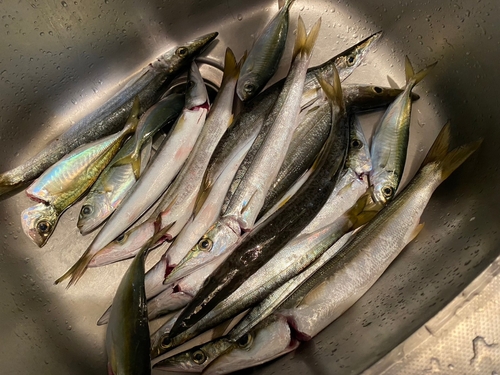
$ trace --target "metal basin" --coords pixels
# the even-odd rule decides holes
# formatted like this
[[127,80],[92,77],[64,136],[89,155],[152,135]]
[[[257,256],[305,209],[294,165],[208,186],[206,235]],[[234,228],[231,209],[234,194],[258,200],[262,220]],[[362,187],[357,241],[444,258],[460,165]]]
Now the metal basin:
[[[266,373],[353,374],[365,370],[424,324],[452,300],[498,256],[499,205],[495,194],[500,184],[498,172],[500,113],[496,90],[500,82],[497,70],[500,30],[497,25],[500,13],[497,2],[484,0],[480,2],[439,0],[427,2],[296,0],[291,13],[293,31],[300,11],[308,27],[321,15],[323,23],[312,64],[317,64],[374,32],[382,29],[386,33],[376,50],[348,81],[387,85],[404,85],[404,55],[408,54],[417,69],[438,59],[439,64],[416,90],[422,97],[414,106],[406,178],[415,172],[441,126],[451,118],[453,139],[457,145],[483,136],[485,141],[481,149],[437,190],[422,218],[426,226],[416,241],[409,245],[371,290],[354,306],[313,340],[284,358],[251,371]],[[217,0],[167,1],[153,0],[146,2],[103,0],[97,2],[32,0],[0,3],[1,56],[0,61],[0,170],[7,170],[20,164],[78,119],[111,95],[125,79],[172,45],[211,31],[220,31],[219,40],[207,54],[212,60],[221,61],[226,46],[230,46],[238,57],[251,47],[254,36],[276,11],[278,5],[272,1],[221,1]],[[96,326],[95,322],[110,302],[127,262],[90,270],[75,287],[68,289],[52,284],[83,252],[94,235],[81,237],[76,227],[79,203],[67,211],[47,245],[39,250],[21,231],[20,212],[31,204],[21,191],[0,202],[1,221],[0,280],[0,360],[4,374],[102,374],[106,372],[104,345],[105,328]],[[368,135],[381,113],[362,116]],[[281,75],[287,70],[293,38],[291,34],[288,52],[282,64]]]

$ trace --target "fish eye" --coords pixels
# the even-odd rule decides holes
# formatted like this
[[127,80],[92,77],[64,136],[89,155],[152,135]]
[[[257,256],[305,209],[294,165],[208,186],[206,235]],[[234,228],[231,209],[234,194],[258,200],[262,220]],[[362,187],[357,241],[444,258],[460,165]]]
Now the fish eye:
[[254,91],[255,90],[255,86],[253,84],[249,83],[245,83],[243,89],[244,87],[245,92],[250,93]]
[[376,85],[373,89],[375,92],[379,94],[382,93],[383,90],[379,87],[377,86]]
[[249,333],[247,333],[238,340],[237,343],[240,348],[245,349],[249,347],[253,342],[253,338],[251,334]]
[[51,224],[48,222],[44,220],[37,223],[37,229],[40,234],[45,234],[49,233],[51,228]]
[[207,358],[206,354],[201,350],[195,350],[191,355],[191,356],[193,360],[196,364],[201,365],[205,362],[206,362]]
[[357,139],[353,139],[351,142],[351,148],[356,149],[361,149],[363,146],[363,142],[361,142],[361,141]]
[[389,186],[384,186],[382,189],[382,193],[386,199],[387,199],[391,198],[394,192],[394,191],[393,187]]
[[128,236],[126,236],[126,233],[123,233],[119,235],[115,240],[117,242],[123,243],[124,241]]
[[93,207],[89,205],[84,205],[81,210],[81,213],[85,216],[91,215],[93,212]]
[[348,65],[349,66],[355,65],[354,64],[356,60],[356,57],[352,54],[348,56],[346,60]]
[[212,247],[213,243],[210,239],[206,238],[202,238],[199,242],[198,245],[199,249],[203,251],[209,251]]
[[177,48],[177,49],[175,53],[180,57],[185,57],[188,53],[188,49],[185,47],[181,47]]
[[164,336],[162,339],[160,344],[161,348],[166,349],[168,349],[171,345],[171,341],[169,337],[168,336]]

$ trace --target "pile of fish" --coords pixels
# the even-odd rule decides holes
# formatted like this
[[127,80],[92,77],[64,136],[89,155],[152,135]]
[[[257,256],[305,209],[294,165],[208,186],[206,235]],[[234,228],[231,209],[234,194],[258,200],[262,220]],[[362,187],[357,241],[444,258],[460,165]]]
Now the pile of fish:
[[[212,104],[195,60],[218,34],[205,35],[165,53],[100,108],[80,121],[25,164],[0,175],[0,194],[33,181],[26,191],[35,204],[22,212],[22,228],[38,247],[46,245],[61,215],[69,206],[84,199],[77,225],[83,235],[102,227],[80,259],[57,282],[77,283],[88,267],[98,267],[134,257],[118,288],[111,306],[97,322],[107,325],[106,348],[110,374],[149,374],[153,366],[166,370],[221,374],[263,363],[295,349],[303,341],[309,340],[348,309],[371,287],[401,251],[421,231],[420,217],[435,189],[481,145],[478,141],[450,150],[450,124],[444,126],[414,178],[402,191],[398,190],[406,161],[412,101],[419,98],[411,90],[428,74],[433,64],[416,73],[406,57],[406,85],[402,90],[370,85],[341,84],[360,64],[382,35],[376,33],[319,66],[308,68],[322,20],[318,20],[308,32],[299,16],[291,65],[286,78],[266,88],[283,55],[289,27],[289,10],[294,0],[287,0],[261,33],[250,52],[237,61],[231,49],[226,50],[222,83]],[[387,107],[368,146],[357,113]],[[185,93],[164,94],[171,80],[188,70]],[[149,251],[159,246],[165,254],[146,274],[144,261]],[[206,332],[203,344],[173,356],[171,350]],[[148,321],[168,315],[169,319],[150,336]],[[236,113],[238,97],[244,103]]]

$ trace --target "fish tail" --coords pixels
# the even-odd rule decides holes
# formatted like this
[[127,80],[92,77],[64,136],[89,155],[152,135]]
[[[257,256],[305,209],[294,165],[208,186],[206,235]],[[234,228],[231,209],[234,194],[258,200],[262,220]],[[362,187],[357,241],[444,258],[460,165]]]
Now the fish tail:
[[405,66],[406,84],[412,87],[413,87],[421,81],[437,63],[437,61],[432,64],[431,64],[420,71],[416,73],[415,73],[412,65],[408,57],[409,56],[405,56]]
[[[226,49],[224,67],[223,79],[221,84],[221,88],[229,81],[238,79],[240,70],[240,64],[236,60],[235,56],[232,50],[228,47]],[[242,63],[240,59],[241,65]]]
[[341,109],[345,110],[345,104],[339,75],[337,70],[335,66],[333,66],[333,86],[329,83],[322,77],[318,77],[318,80],[327,98],[337,105]]
[[377,204],[373,204],[371,199],[372,193],[373,188],[371,188],[359,198],[355,204],[347,211],[345,215],[347,215],[351,224],[349,230],[353,230],[365,224],[373,218],[381,209],[383,205]]
[[110,306],[103,314],[99,319],[96,324],[99,326],[107,324],[109,322],[109,318],[111,311],[112,306]]
[[13,183],[9,177],[5,174],[0,174],[0,196],[16,189],[22,185],[19,183]]
[[295,1],[296,0],[278,0],[278,6],[280,10],[284,8],[285,8],[285,11],[288,11],[291,6]]
[[111,167],[116,167],[124,165],[131,164],[134,174],[136,181],[139,177],[141,172],[141,156],[137,150],[135,150],[130,154],[119,159],[112,164]]
[[435,162],[439,164],[439,168],[441,172],[441,181],[443,181],[450,176],[450,174],[462,164],[473,153],[479,148],[483,140],[482,138],[476,141],[458,147],[450,151],[449,152],[450,136],[450,122],[446,122],[448,123],[443,127],[431,148],[423,163],[423,165]]
[[140,110],[140,104],[139,97],[135,96],[130,113],[125,126],[124,129],[124,134],[130,134],[134,133],[137,127],[139,120],[138,121]]
[[93,257],[93,254],[90,254],[90,248],[85,251],[85,252],[75,264],[63,275],[55,281],[56,285],[69,278],[70,278],[67,288],[73,285],[80,279],[87,269],[89,264]]
[[320,17],[313,26],[308,34],[307,34],[303,20],[301,16],[299,16],[297,32],[293,55],[294,59],[298,54],[303,55],[307,57],[310,57],[320,30],[321,24],[321,19]]

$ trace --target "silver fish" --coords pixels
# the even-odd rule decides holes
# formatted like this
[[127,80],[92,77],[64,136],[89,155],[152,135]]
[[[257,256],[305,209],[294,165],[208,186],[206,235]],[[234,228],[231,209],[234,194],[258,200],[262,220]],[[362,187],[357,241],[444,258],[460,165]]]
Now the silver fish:
[[385,202],[391,200],[395,195],[401,179],[405,163],[409,138],[411,107],[412,102],[410,94],[414,86],[422,80],[436,63],[430,65],[416,74],[414,71],[407,56],[405,68],[407,82],[403,92],[398,97],[388,108],[381,120],[374,134],[372,141],[371,154],[373,162],[373,168],[370,174],[370,184],[374,186],[373,195],[374,201],[379,202]]
[[165,125],[176,119],[179,115],[183,108],[184,102],[184,96],[181,94],[171,94],[161,100],[144,113],[141,117],[133,138],[134,148],[130,153],[113,162],[111,166],[118,166],[131,163],[136,180],[140,176],[141,157],[140,149],[141,151],[143,144]]
[[190,84],[186,96],[184,108],[169,137],[150,165],[121,204],[107,222],[81,257],[63,276],[56,280],[56,284],[70,277],[69,285],[74,284],[83,275],[94,255],[113,240],[119,236],[139,218],[162,194],[181,168],[190,153],[203,126],[209,109],[206,87],[196,64],[192,63],[189,73]]
[[83,118],[62,134],[52,141],[41,151],[21,165],[0,175],[0,195],[10,191],[25,183],[37,178],[45,170],[64,156],[81,145],[92,142],[100,138],[118,131],[125,123],[132,106],[134,98],[138,95],[141,106],[140,113],[142,113],[155,103],[161,94],[162,86],[177,75],[179,71],[187,67],[191,60],[204,50],[207,45],[217,37],[218,33],[210,33],[170,50],[160,56],[143,70],[141,75],[110,99],[100,108]]
[[242,101],[246,101],[252,98],[259,93],[273,76],[277,70],[284,51],[288,33],[289,21],[289,9],[295,0],[279,0],[279,11],[265,27],[262,32],[258,37],[243,64],[240,77],[237,84],[236,93]]
[[[197,246],[193,248],[168,277],[173,277],[180,270],[188,268],[191,272],[200,267],[208,259],[212,259],[237,242],[243,232],[251,229],[264,202],[265,196],[281,165],[292,136],[297,124],[297,116],[299,112],[304,80],[316,38],[319,32],[320,20],[314,25],[309,35],[306,34],[305,27],[300,17],[293,63],[284,87],[275,103],[272,111],[277,111],[278,115],[272,119],[273,123],[257,153],[252,163],[231,199],[227,209],[221,217],[200,240]],[[167,277],[165,283],[169,282]]]
[[40,203],[23,211],[21,215],[23,229],[26,235],[30,237],[34,243],[40,247],[44,246],[54,230],[61,214],[81,197],[96,180],[100,174],[118,151],[124,139],[134,132],[138,122],[139,103],[137,97],[124,130],[98,141],[80,147],[69,154],[48,169],[36,180],[30,186],[26,191],[28,197]]
[[[118,167],[112,167],[113,162],[133,151],[134,147],[134,143],[131,137],[124,145],[101,174],[85,198],[78,219],[77,225],[82,235],[88,234],[99,226],[110,216],[125,197],[136,181],[131,165],[125,165]],[[152,145],[150,139],[143,147],[141,151],[141,173],[150,159]]]
[[338,253],[303,284],[297,290],[283,305],[279,313],[287,316],[291,324],[304,340],[310,339],[334,320],[357,301],[377,280],[408,243],[419,233],[423,226],[418,222],[435,189],[480,146],[481,141],[474,142],[449,151],[450,127],[448,123],[441,131],[424,161],[418,173],[404,190],[354,236]]
[[[231,50],[228,48],[226,52],[224,78],[219,92],[209,115],[192,151],[175,180],[166,192],[161,201],[149,219],[127,231],[123,237],[107,245],[94,255],[92,265],[97,266],[130,258],[155,231],[160,229],[163,233],[159,243],[175,238],[180,231],[192,216],[205,171],[211,156],[218,142],[232,121],[232,110],[234,94],[234,90],[239,72],[239,67]],[[155,225],[161,225],[157,229]]]

